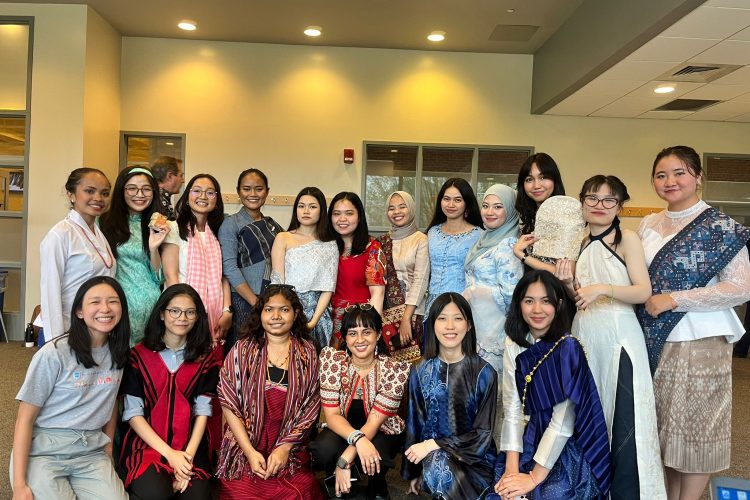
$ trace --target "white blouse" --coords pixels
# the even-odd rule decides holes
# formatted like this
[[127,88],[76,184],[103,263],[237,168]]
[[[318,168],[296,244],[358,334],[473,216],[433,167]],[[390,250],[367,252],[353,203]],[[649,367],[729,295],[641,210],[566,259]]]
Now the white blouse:
[[41,278],[40,284],[42,317],[45,339],[48,340],[60,336],[70,328],[70,314],[74,298],[81,285],[90,278],[97,276],[106,276],[115,277],[116,263],[106,239],[97,225],[92,231],[77,211],[71,209],[67,216],[50,230],[40,244]]

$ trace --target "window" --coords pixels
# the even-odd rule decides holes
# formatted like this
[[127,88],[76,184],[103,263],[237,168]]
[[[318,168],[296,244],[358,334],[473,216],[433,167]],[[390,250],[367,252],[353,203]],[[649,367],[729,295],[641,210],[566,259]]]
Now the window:
[[372,232],[385,232],[391,227],[387,220],[385,203],[388,195],[397,190],[407,191],[414,197],[417,206],[418,226],[423,229],[427,227],[432,217],[437,195],[444,181],[452,177],[464,177],[472,186],[480,201],[485,191],[491,184],[502,183],[514,187],[521,164],[534,152],[532,147],[456,145],[365,142],[363,189],[365,209],[369,227]]
[[122,132],[120,150],[120,170],[132,166],[149,167],[159,156],[170,156],[182,161],[184,157],[185,134],[137,132]]

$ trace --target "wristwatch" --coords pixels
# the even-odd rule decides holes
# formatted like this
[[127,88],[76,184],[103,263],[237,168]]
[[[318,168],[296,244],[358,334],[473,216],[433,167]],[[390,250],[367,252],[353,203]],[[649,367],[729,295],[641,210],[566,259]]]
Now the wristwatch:
[[232,314],[234,313],[234,309],[233,305],[229,305],[229,306],[223,308],[222,313],[228,313]]
[[336,464],[336,467],[342,469],[349,469],[350,465],[348,461],[343,457],[339,457]]

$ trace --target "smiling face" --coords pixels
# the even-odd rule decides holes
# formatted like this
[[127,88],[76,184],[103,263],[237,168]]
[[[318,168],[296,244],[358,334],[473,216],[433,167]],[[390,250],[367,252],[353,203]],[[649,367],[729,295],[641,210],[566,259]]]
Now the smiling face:
[[462,342],[468,331],[469,327],[468,321],[459,308],[454,302],[449,302],[440,312],[435,320],[434,327],[435,334],[441,350],[446,348],[449,349],[460,349]]
[[348,200],[343,199],[336,202],[331,213],[331,222],[336,232],[343,237],[350,236],[355,232],[359,222],[359,215],[355,206]]
[[371,362],[374,358],[375,354],[375,350],[380,334],[370,327],[358,325],[349,329],[346,333],[345,339],[346,344],[354,359],[356,359],[358,364],[363,365]]
[[408,206],[402,197],[398,194],[394,194],[389,201],[387,209],[387,217],[392,226],[397,227],[402,227],[408,224],[411,219]]
[[619,213],[621,209],[620,201],[612,192],[610,188],[607,184],[602,184],[597,191],[589,191],[584,195],[582,204],[583,212],[583,218],[587,223],[602,226],[607,226],[611,225],[614,219]]
[[679,211],[688,208],[696,203],[699,199],[697,192],[698,187],[701,181],[701,176],[695,176],[685,163],[676,156],[670,155],[661,159],[654,169],[653,184],[657,195],[668,203],[668,208],[673,211]]
[[151,203],[154,195],[152,186],[149,178],[144,174],[140,174],[132,177],[125,183],[123,196],[130,213],[133,214],[140,213],[147,209]]
[[310,195],[302,195],[296,207],[297,218],[301,226],[316,226],[321,216],[321,208],[316,198]]
[[446,189],[441,200],[441,209],[448,220],[454,220],[463,218],[466,210],[466,204],[459,190],[456,187],[452,186]]
[[494,195],[486,195],[481,206],[481,215],[485,229],[490,230],[495,229],[501,226],[506,222],[507,214],[502,202],[498,196]]
[[216,201],[218,194],[213,183],[209,178],[202,177],[195,180],[190,189],[188,203],[190,208],[196,216],[197,214],[207,215],[212,212],[216,205]]
[[264,306],[261,312],[261,324],[266,334],[272,336],[283,337],[288,335],[291,331],[296,315],[290,302],[281,293],[270,297]]
[[94,286],[87,291],[84,295],[81,308],[77,310],[75,314],[78,318],[83,320],[92,336],[97,336],[108,335],[115,327],[119,322],[122,316],[122,308],[119,296],[111,285],[103,283]]
[[75,187],[75,192],[69,192],[67,193],[73,209],[91,226],[97,217],[101,215],[107,208],[110,195],[110,184],[105,176],[97,172],[90,172],[82,177]]
[[251,173],[242,177],[238,191],[239,198],[244,207],[251,211],[259,211],[265,203],[269,192],[269,190],[262,178],[255,173]]
[[555,316],[556,310],[556,306],[548,296],[547,291],[544,285],[540,280],[529,285],[521,302],[521,312],[524,320],[529,327],[529,331],[535,339],[542,337],[549,329]]
[[197,312],[196,305],[191,297],[187,295],[178,295],[170,300],[165,310],[160,313],[161,318],[165,325],[165,336],[169,335],[173,337],[184,338],[191,331],[197,320]]
[[541,171],[535,162],[532,166],[528,176],[524,180],[523,188],[525,193],[537,204],[537,206],[550,197],[554,190],[554,181],[550,178],[546,177]]

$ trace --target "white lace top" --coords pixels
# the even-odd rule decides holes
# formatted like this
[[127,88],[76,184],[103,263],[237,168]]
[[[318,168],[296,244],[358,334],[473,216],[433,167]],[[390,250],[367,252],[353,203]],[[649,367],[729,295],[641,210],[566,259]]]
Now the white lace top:
[[[688,312],[671,332],[667,340],[671,342],[693,340],[724,335],[729,342],[737,342],[744,332],[742,324],[732,308],[750,300],[750,262],[747,248],[743,248],[705,287],[669,293],[678,305],[675,311]],[[688,209],[678,212],[663,211],[646,217],[642,222],[638,232],[644,247],[647,264],[649,265],[659,250],[689,223],[710,206],[702,200]]]

